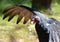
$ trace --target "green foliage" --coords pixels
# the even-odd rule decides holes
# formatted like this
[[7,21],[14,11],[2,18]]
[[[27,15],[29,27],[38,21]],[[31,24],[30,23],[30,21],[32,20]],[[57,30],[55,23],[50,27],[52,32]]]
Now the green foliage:
[[28,4],[30,8],[31,4],[31,1],[33,0],[0,0],[0,13],[2,13],[4,9],[8,7],[9,6],[20,4],[22,4],[28,6]]
[[12,2],[11,2],[8,0],[4,0],[0,1],[0,12],[1,14],[3,10],[7,7],[13,5]]
[[60,0],[52,0],[53,2],[51,3],[56,3],[60,4]]
[[[7,18],[4,20],[2,20],[3,16],[0,16],[0,33],[1,31],[0,36],[0,40],[1,38],[4,42],[7,41],[5,42],[10,42],[11,36],[12,36],[17,39],[19,40],[22,39],[22,41],[26,42],[30,42],[31,40],[35,41],[36,39],[36,35],[32,34],[30,34],[30,32],[28,28],[28,24],[24,25],[26,24],[23,24],[23,18],[19,24],[16,24],[17,16],[15,16],[11,22],[8,22],[7,19],[9,18]],[[31,26],[30,28],[34,29],[34,24],[32,28]],[[35,30],[31,31],[33,32]],[[34,33],[35,33],[36,32],[34,32]],[[33,38],[35,39],[32,39]],[[7,40],[6,41],[6,39],[7,39]]]

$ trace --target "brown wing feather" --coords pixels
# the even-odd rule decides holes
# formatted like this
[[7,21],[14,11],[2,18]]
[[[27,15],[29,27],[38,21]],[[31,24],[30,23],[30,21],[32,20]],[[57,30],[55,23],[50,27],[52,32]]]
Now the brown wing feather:
[[8,21],[10,21],[17,13],[19,15],[17,20],[17,24],[20,22],[23,17],[25,17],[24,20],[23,24],[24,22],[24,24],[27,23],[28,20],[32,18],[35,14],[33,13],[28,9],[23,7],[16,6],[14,7],[9,8],[6,10],[4,10],[4,14],[5,14],[3,18],[4,20],[8,15],[9,17]]
[[[13,11],[14,14],[15,9],[17,14],[19,10],[21,13],[22,9],[19,7],[13,7],[15,8],[12,7],[11,9],[7,9],[5,13],[4,14],[3,20],[4,19],[10,15],[11,15]],[[4,11],[5,11],[5,10],[4,9]]]
[[20,13],[17,20],[17,24],[20,22],[24,15],[26,18],[26,13],[28,16],[27,11],[28,10],[23,9],[21,13],[20,11]]
[[[8,9],[8,11],[6,10],[6,12],[4,12],[4,16],[3,19],[5,19],[7,16],[11,15],[11,13],[15,11],[16,8]],[[5,11],[5,10],[4,11]]]
[[17,6],[12,6],[14,7],[8,7],[2,12],[4,13],[16,7]]
[[[34,16],[31,15],[33,15],[32,12],[31,12],[27,10],[26,11],[27,16],[26,14],[25,16],[23,24],[27,23],[29,19],[30,19]],[[28,11],[28,12],[27,13],[27,11]],[[32,16],[32,17],[31,18],[31,16]]]
[[20,13],[17,20],[17,24],[20,22],[23,17],[22,13],[21,15]]
[[18,6],[10,6],[12,7],[8,7],[2,12],[4,13],[10,10],[15,8],[16,7]]
[[19,14],[19,12],[20,11],[16,10],[10,14],[9,17],[8,21],[9,21],[17,14]]

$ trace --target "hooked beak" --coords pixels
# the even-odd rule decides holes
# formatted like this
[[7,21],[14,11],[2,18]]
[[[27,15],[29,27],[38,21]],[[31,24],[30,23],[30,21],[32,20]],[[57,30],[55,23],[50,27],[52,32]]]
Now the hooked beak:
[[34,24],[34,21],[31,21],[31,24]]
[[34,24],[35,23],[35,19],[34,17],[31,21],[31,24]]

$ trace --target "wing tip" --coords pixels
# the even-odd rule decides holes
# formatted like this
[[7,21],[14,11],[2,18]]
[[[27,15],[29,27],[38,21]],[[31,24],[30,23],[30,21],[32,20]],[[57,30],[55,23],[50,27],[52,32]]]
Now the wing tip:
[[3,21],[5,19],[3,16]]
[[10,20],[11,19],[8,19],[8,23]]
[[26,24],[25,20],[23,23],[24,24]]
[[6,18],[4,15],[3,20]]
[[17,25],[19,22],[16,22]]

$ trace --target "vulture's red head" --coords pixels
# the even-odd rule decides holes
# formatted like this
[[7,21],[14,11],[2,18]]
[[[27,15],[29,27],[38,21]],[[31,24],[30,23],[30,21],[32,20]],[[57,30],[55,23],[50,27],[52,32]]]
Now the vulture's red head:
[[32,24],[36,23],[40,21],[40,17],[38,16],[34,16],[31,20],[31,24]]

